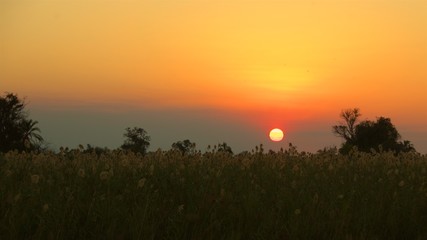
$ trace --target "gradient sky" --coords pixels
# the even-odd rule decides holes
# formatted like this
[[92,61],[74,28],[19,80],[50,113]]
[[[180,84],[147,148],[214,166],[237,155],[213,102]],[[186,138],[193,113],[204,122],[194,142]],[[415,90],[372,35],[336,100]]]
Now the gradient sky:
[[[373,120],[380,116],[389,117],[404,139],[410,140],[420,152],[427,153],[427,0],[293,0],[108,0],[0,0],[0,92],[13,92],[27,99],[30,117],[38,121],[44,137],[55,148],[89,143],[97,146],[118,147],[123,141],[124,128],[136,126],[144,128],[152,137],[151,150],[168,149],[174,141],[189,139],[197,143],[199,149],[225,141],[237,152],[248,150],[261,143],[275,150],[291,142],[301,150],[315,151],[321,148],[340,144],[340,139],[332,135],[331,126],[337,124],[341,109],[359,107],[362,113],[361,120]],[[285,140],[279,143],[268,141],[268,130],[275,126],[285,130]]]

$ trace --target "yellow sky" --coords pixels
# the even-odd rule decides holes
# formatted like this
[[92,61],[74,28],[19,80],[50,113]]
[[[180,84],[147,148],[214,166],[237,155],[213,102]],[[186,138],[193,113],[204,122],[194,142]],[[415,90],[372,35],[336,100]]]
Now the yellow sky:
[[359,107],[370,116],[388,114],[409,124],[424,125],[427,118],[427,1],[415,0],[330,0],[326,1],[302,0],[295,1],[267,0],[211,0],[168,0],[112,1],[90,0],[13,1],[3,0],[0,4],[0,90],[17,92],[29,97],[34,102],[81,102],[91,104],[122,102],[141,107],[158,108],[166,107],[185,108],[209,107],[233,111],[267,111],[269,116],[282,109],[296,113],[333,114],[334,119],[342,108]]

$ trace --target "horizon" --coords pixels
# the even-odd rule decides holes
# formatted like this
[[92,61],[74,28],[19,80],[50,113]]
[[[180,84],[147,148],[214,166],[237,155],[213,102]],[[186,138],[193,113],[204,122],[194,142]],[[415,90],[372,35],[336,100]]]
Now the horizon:
[[[277,151],[281,148],[287,149],[291,143],[299,151],[314,152],[327,148],[340,147],[343,140],[332,133],[332,125],[342,122],[339,116],[341,110],[337,112],[335,121],[329,123],[325,120],[317,122],[315,126],[310,128],[298,126],[305,126],[304,122],[291,124],[291,131],[284,130],[284,139],[276,142],[269,139],[269,131],[274,128],[275,124],[266,124],[262,127],[256,127],[256,123],[252,124],[254,128],[239,125],[231,120],[224,117],[230,114],[209,109],[185,110],[146,110],[136,109],[132,111],[120,112],[108,111],[94,112],[88,108],[84,110],[79,108],[72,110],[39,110],[28,108],[30,112],[30,117],[37,116],[34,120],[42,120],[39,124],[43,135],[47,119],[58,119],[54,122],[49,122],[49,131],[46,135],[61,142],[65,134],[68,140],[61,143],[51,142],[47,139],[50,149],[57,150],[62,147],[76,148],[80,145],[113,149],[119,148],[124,141],[123,135],[126,127],[140,127],[146,130],[151,139],[148,151],[165,150],[171,149],[172,143],[188,139],[196,144],[196,149],[204,152],[208,146],[213,146],[225,142],[230,146],[235,154],[245,151],[249,151],[262,144],[266,151],[270,150]],[[423,134],[412,133],[414,139],[406,138],[412,132],[403,131],[391,120],[401,135],[401,141],[409,139],[417,151],[423,154],[427,154],[427,148],[422,143]],[[381,116],[367,117],[363,113],[359,121],[374,120]],[[83,139],[79,136],[88,132],[94,133]],[[174,125],[169,124],[168,119],[174,119]],[[212,118],[216,120],[208,123],[205,122]],[[82,122],[82,116],[88,119]],[[245,142],[240,142],[241,138],[245,138]],[[108,129],[112,126],[118,126],[113,129]],[[106,129],[110,130],[106,133],[102,132]],[[193,126],[188,129],[188,125]],[[237,136],[229,135],[232,133]]]
[[[332,134],[332,126],[341,121],[339,114],[345,108],[360,108],[362,116],[359,120],[375,120],[380,116],[389,118],[401,135],[401,140],[409,140],[419,153],[427,153],[427,17],[427,2],[418,0],[398,1],[369,0],[353,1],[331,0],[321,2],[306,0],[293,1],[239,0],[220,1],[186,0],[138,1],[57,0],[53,1],[0,1],[0,93],[11,92],[26,100],[30,118],[38,121],[42,136],[57,150],[60,146],[75,148],[80,144],[112,148],[118,148],[124,141],[123,135],[125,127],[140,127],[145,129],[152,139],[149,151],[171,148],[172,143],[187,139],[197,144],[197,149],[204,150],[207,146],[225,142],[237,153],[250,150],[262,143],[267,150],[286,149],[291,142],[300,151],[314,152],[325,147],[340,147],[342,140]],[[284,139],[280,142],[272,142],[267,135],[273,127],[284,130]]]

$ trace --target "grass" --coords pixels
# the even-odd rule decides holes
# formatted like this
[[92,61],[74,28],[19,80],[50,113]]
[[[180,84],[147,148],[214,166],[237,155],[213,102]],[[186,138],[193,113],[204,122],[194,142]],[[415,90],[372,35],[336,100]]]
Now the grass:
[[300,153],[292,149],[288,151],[264,153],[258,151],[234,156],[219,152],[198,153],[182,156],[180,152],[169,151],[165,152],[159,151],[143,156],[112,151],[102,155],[81,153],[77,150],[64,154],[45,153],[35,154],[13,152],[0,156],[0,239],[210,239],[427,239],[427,156],[411,153],[396,155],[392,153],[367,153],[353,152],[347,156],[336,154],[333,150],[314,154]]

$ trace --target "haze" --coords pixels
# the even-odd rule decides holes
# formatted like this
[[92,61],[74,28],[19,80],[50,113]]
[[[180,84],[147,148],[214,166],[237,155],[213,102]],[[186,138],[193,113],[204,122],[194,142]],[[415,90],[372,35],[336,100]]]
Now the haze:
[[[310,1],[229,0],[225,1],[189,0],[102,1],[96,0],[0,1],[0,92],[13,92],[27,99],[31,118],[38,120],[43,136],[54,148],[89,144],[117,148],[123,141],[124,127],[143,127],[153,139],[149,150],[169,149],[173,142],[186,139],[196,142],[199,149],[225,141],[236,152],[248,150],[261,143],[275,151],[291,142],[301,150],[314,151],[321,148],[340,144],[340,139],[332,135],[331,126],[339,121],[339,114],[342,109],[357,107],[361,109],[363,120],[382,116],[389,117],[404,139],[410,140],[418,151],[427,153],[427,2],[418,0],[370,0],[348,1],[344,0]],[[275,144],[268,139],[268,131],[276,126],[285,131],[285,140]]]

